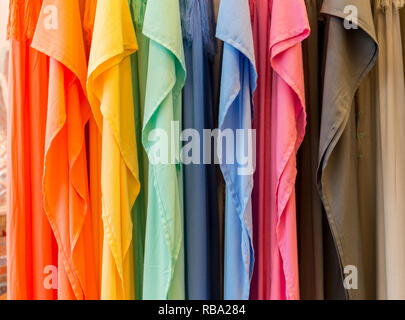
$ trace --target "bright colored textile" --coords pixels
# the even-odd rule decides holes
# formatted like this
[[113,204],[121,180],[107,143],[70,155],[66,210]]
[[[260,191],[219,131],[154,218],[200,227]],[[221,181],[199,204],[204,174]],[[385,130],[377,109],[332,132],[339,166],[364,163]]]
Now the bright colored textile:
[[240,0],[222,0],[220,5],[217,29],[217,37],[224,41],[222,76],[219,117],[219,129],[223,131],[230,129],[236,138],[236,130],[243,129],[243,137],[235,150],[241,154],[226,154],[227,145],[222,146],[222,141],[219,140],[218,153],[222,158],[221,169],[226,182],[225,231],[224,299],[248,299],[254,260],[253,251],[253,238],[251,193],[253,188],[253,171],[241,176],[240,172],[243,167],[238,164],[237,159],[245,158],[245,150],[253,146],[254,140],[247,134],[252,125],[253,95],[256,85],[255,57],[248,1]]
[[[144,35],[150,39],[149,50],[149,59],[143,129],[143,144],[150,160],[148,186],[148,206],[145,248],[144,276],[143,299],[184,299],[184,253],[183,230],[183,200],[182,169],[178,161],[180,153],[181,103],[181,91],[184,85],[186,72],[181,29],[179,2],[171,0],[148,0],[145,15],[143,30]],[[163,150],[166,145],[168,149],[168,160]],[[164,135],[169,141],[162,141]],[[157,158],[161,152],[161,159]]]
[[143,279],[144,257],[147,204],[148,180],[148,165],[147,156],[143,148],[142,141],[142,127],[144,111],[146,87],[146,83],[148,66],[149,39],[143,35],[142,30],[144,17],[146,6],[146,0],[129,0],[129,3],[139,48],[137,52],[131,55],[132,78],[133,84],[134,109],[136,133],[137,150],[139,157],[139,179],[141,186],[140,192],[133,208],[133,222],[134,263],[135,299],[142,299],[143,289]]
[[130,55],[136,51],[138,47],[127,0],[98,0],[97,4],[89,66],[89,71],[87,87],[89,99],[95,119],[102,136],[101,177],[102,205],[102,214],[104,225],[104,233],[101,295],[102,299],[130,299],[134,298],[132,223],[131,211],[140,189],[138,177],[138,162],[133,103]]
[[87,161],[85,137],[85,127],[90,117],[90,110],[85,93],[85,86],[87,70],[86,57],[82,26],[80,1],[44,0],[34,37],[32,46],[50,57],[49,87],[43,184],[44,202],[44,207],[58,244],[58,299],[97,299],[99,295],[98,283],[94,271],[95,266],[94,251],[92,247],[92,231],[88,182]]
[[[10,0],[9,25],[10,53],[8,121],[7,172],[8,183],[7,188],[8,211],[7,222],[7,298],[12,300],[21,299],[38,299],[51,300],[57,298],[57,291],[44,286],[44,281],[49,271],[47,266],[57,266],[57,246],[49,223],[43,208],[42,179],[45,144],[46,118],[47,111],[49,59],[45,55],[30,47],[35,28],[41,7],[42,1],[38,0],[28,0],[24,1]],[[48,285],[56,285],[50,281]]]
[[[259,201],[269,201],[264,205],[255,206],[254,214],[258,237],[257,254],[258,274],[256,278],[253,296],[259,299],[299,299],[298,257],[297,248],[295,197],[296,154],[305,134],[306,117],[305,112],[305,98],[301,43],[309,34],[309,25],[304,0],[283,1],[273,0],[266,3],[262,1],[254,1],[253,14],[259,17],[258,28],[253,28],[258,57],[259,88],[255,97],[255,109],[259,108],[255,115],[260,123],[258,135],[259,136],[258,159],[257,188],[267,190],[258,197]],[[267,10],[268,17],[262,18]],[[263,169],[268,173],[263,175]]]

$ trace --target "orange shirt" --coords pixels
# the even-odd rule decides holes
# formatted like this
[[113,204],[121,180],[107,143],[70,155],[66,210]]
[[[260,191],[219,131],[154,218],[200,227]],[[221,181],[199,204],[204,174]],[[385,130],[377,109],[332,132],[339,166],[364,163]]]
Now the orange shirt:
[[[98,280],[101,284],[101,270],[102,262],[103,242],[104,234],[103,229],[101,195],[101,162],[102,140],[101,133],[94,118],[94,114],[91,114],[88,129],[88,147],[89,155],[88,159],[89,163],[89,179],[90,197],[92,213],[93,237],[94,248],[96,259],[96,267],[95,271],[98,276]],[[83,23],[85,34],[87,53],[89,55],[91,46],[97,5],[97,0],[86,0]]]
[[36,299],[47,300],[56,298],[56,279],[52,278],[52,267],[57,265],[57,249],[50,225],[43,209],[42,184],[47,107],[49,58],[34,49],[30,48],[31,42],[41,7],[42,0],[27,0],[23,1],[11,0],[8,34],[10,41],[9,102],[8,123],[8,166],[7,173],[8,179],[7,258],[8,299]]
[[58,281],[58,299],[98,299],[100,293],[98,278],[95,272],[96,261],[94,256],[93,241],[93,229],[88,181],[85,129],[90,117],[90,109],[85,93],[85,89],[87,74],[87,62],[81,11],[82,3],[78,0],[44,0],[32,46],[50,57],[49,84],[49,91],[45,147],[45,162],[43,181],[44,207],[58,244],[59,256]]

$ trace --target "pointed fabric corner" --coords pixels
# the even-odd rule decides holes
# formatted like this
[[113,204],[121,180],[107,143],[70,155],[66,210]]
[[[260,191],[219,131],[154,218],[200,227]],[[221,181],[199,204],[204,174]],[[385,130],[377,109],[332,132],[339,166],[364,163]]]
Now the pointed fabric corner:
[[138,49],[136,37],[127,0],[98,0],[94,25],[93,38],[90,56],[87,88],[89,99],[93,114],[102,138],[101,166],[102,215],[104,226],[101,291],[101,298],[109,300],[133,299],[135,295],[134,288],[133,249],[132,233],[133,227],[131,211],[140,190],[138,160],[135,127],[130,55]]
[[95,262],[92,245],[92,229],[90,211],[85,134],[85,127],[89,119],[90,111],[85,92],[85,85],[87,66],[79,1],[44,0],[34,37],[32,47],[42,52],[50,57],[49,76],[49,86],[44,163],[43,184],[44,207],[58,245],[58,299],[95,299],[99,297],[97,281],[93,271]]
[[[185,299],[184,271],[183,193],[182,168],[178,162],[180,153],[180,132],[182,115],[181,110],[182,89],[184,85],[186,74],[181,28],[179,1],[163,0],[147,0],[143,30],[144,35],[149,38],[149,64],[146,91],[144,119],[142,136],[143,144],[150,160],[149,173],[148,208],[146,229],[143,298],[164,300],[169,299]],[[161,132],[168,140],[168,159],[156,159],[153,135],[157,132]],[[164,147],[161,143],[159,148]]]

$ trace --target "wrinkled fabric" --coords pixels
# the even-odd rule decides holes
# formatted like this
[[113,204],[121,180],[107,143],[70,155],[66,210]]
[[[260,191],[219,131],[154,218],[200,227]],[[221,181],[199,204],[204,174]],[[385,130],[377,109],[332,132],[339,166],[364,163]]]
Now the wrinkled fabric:
[[[99,299],[99,288],[96,274],[94,273],[95,265],[94,251],[92,245],[92,228],[89,193],[85,133],[85,128],[90,116],[90,110],[85,93],[85,86],[87,70],[86,56],[81,15],[81,4],[79,0],[68,2],[57,0],[44,0],[33,40],[32,46],[50,57],[49,84],[43,184],[44,207],[58,245],[58,299]],[[57,19],[57,28],[49,20],[49,14],[53,15],[51,19]],[[56,10],[50,13],[46,10],[52,5]]]
[[[102,211],[101,178],[101,162],[102,140],[101,133],[98,128],[93,114],[91,114],[88,125],[88,132],[87,134],[88,144],[89,188],[90,192],[91,212],[93,231],[93,245],[96,262],[94,271],[97,276],[98,283],[101,284],[101,278],[102,274],[101,270],[102,266],[103,246],[104,231],[103,230]],[[87,55],[89,55],[91,45],[97,6],[97,0],[86,0],[84,10],[83,25]]]
[[216,37],[224,41],[219,116],[219,131],[231,130],[235,137],[237,129],[243,129],[242,139],[236,144],[239,148],[233,154],[226,151],[234,141],[218,141],[218,156],[222,158],[221,168],[226,184],[225,221],[224,293],[224,300],[249,299],[250,284],[254,263],[251,196],[253,185],[253,172],[241,173],[245,166],[237,161],[248,149],[254,147],[254,139],[248,132],[252,127],[253,93],[256,87],[256,76],[254,49],[248,2],[243,0],[234,1],[224,0],[220,4]]
[[[149,58],[142,139],[143,145],[149,157],[148,200],[148,206],[145,247],[143,298],[163,300],[168,299],[185,299],[184,269],[183,201],[183,189],[182,168],[179,162],[180,152],[180,129],[182,125],[181,91],[184,85],[186,73],[182,35],[179,2],[168,0],[148,0],[145,15],[143,29],[144,35],[150,39],[149,50]],[[167,152],[162,151],[167,147]]]
[[147,0],[129,0],[129,3],[139,48],[137,52],[131,55],[131,62],[133,89],[134,109],[136,133],[137,150],[139,157],[139,179],[141,186],[140,192],[133,208],[133,217],[134,265],[135,297],[136,301],[142,299],[143,289],[143,276],[144,258],[145,236],[147,206],[148,176],[148,165],[147,156],[142,145],[142,127],[145,103],[146,83],[148,63],[149,39],[143,35],[142,31],[143,23]]
[[132,236],[133,226],[131,211],[140,190],[138,160],[135,124],[130,55],[138,49],[137,42],[129,7],[127,0],[110,1],[106,0],[98,0],[96,11],[92,45],[90,55],[87,88],[89,99],[94,117],[102,137],[101,168],[102,213],[104,227],[104,235],[103,248],[101,298],[110,300],[121,299],[133,299],[135,295],[134,282],[133,253],[133,240]]
[[[353,265],[358,271],[358,289],[347,290],[346,295],[352,299],[360,299],[366,296],[364,260],[363,251],[362,234],[361,230],[369,228],[361,219],[359,197],[361,187],[358,180],[358,169],[359,159],[356,121],[355,94],[360,85],[375,63],[378,52],[370,2],[361,0],[354,1],[344,0],[324,0],[322,10],[327,17],[327,35],[325,70],[324,79],[319,154],[319,162],[317,174],[317,182],[323,204],[333,236],[335,247],[339,254],[340,273],[343,283],[345,267],[349,275],[353,270]],[[355,5],[358,10],[358,28],[344,28],[344,20],[347,15],[344,8],[348,5]]]
[[[185,239],[186,300],[218,300],[220,296],[219,261],[219,229],[218,204],[216,182],[216,169],[213,156],[208,164],[204,164],[204,154],[208,152],[212,155],[213,145],[203,145],[202,141],[190,140],[196,138],[185,134],[182,138],[185,151],[191,146],[193,154],[193,162],[183,164],[184,176],[184,203]],[[203,137],[203,129],[213,130],[215,128],[212,89],[212,61],[214,57],[216,47],[213,5],[212,1],[200,0],[185,0],[180,2],[181,6],[184,45],[187,76],[183,92],[183,130],[194,129]],[[187,150],[183,156],[188,156]]]
[[[10,45],[8,86],[7,145],[7,204],[8,208],[7,223],[7,298],[13,300],[39,299],[48,300],[57,299],[57,291],[44,288],[44,273],[49,274],[48,266],[57,266],[57,245],[43,207],[42,179],[45,142],[48,89],[49,59],[46,55],[30,47],[33,35],[41,7],[42,1],[37,0],[23,1],[11,0],[10,4],[8,34]],[[50,281],[50,285],[56,285]]]
[[405,116],[405,89],[403,55],[401,40],[401,31],[399,11],[399,6],[403,6],[405,2],[396,0],[384,1],[378,0],[376,4],[375,22],[379,47],[379,57],[377,63],[377,157],[377,167],[378,171],[377,178],[378,191],[377,237],[378,247],[377,256],[378,264],[377,295],[378,299],[405,299],[405,276],[403,272],[405,265],[405,236],[403,231],[405,227],[405,201],[402,195],[405,190],[405,150],[403,146],[403,140],[405,136],[405,131],[402,120]]
[[296,154],[304,137],[306,121],[304,80],[301,43],[309,34],[309,24],[304,1],[274,1],[266,2],[251,2],[254,25],[253,33],[255,41],[259,73],[258,88],[255,98],[255,127],[258,131],[258,142],[257,169],[255,177],[254,218],[257,237],[255,242],[257,267],[252,297],[259,299],[286,299],[290,300],[299,299],[299,284],[295,198]]

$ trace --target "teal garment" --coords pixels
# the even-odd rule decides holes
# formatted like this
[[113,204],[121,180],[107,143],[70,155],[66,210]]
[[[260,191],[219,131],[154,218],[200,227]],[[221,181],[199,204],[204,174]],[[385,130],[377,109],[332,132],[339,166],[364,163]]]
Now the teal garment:
[[[146,8],[143,30],[144,35],[150,39],[149,50],[147,80],[142,141],[149,158],[148,209],[147,218],[145,248],[143,298],[160,300],[171,299],[185,299],[184,264],[183,219],[183,201],[182,170],[181,165],[178,161],[180,153],[180,133],[182,114],[181,92],[185,82],[186,73],[179,4],[178,0],[148,0]],[[165,156],[164,148],[167,148],[168,157]]]
[[139,47],[138,51],[131,56],[132,75],[133,85],[134,109],[136,131],[137,143],[137,149],[139,161],[139,179],[141,186],[140,192],[136,200],[132,213],[133,228],[134,270],[135,292],[135,299],[138,300],[142,299],[143,289],[143,274],[144,258],[145,236],[146,223],[148,166],[147,156],[142,145],[142,126],[144,111],[145,100],[149,45],[149,39],[143,35],[142,30],[144,16],[147,0],[129,0],[129,4]]

